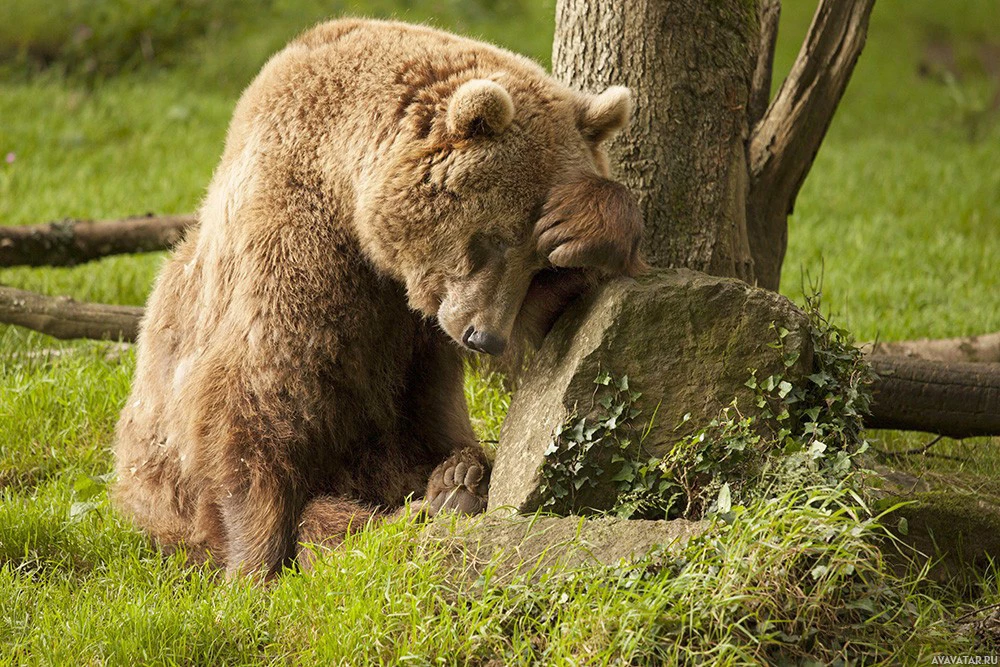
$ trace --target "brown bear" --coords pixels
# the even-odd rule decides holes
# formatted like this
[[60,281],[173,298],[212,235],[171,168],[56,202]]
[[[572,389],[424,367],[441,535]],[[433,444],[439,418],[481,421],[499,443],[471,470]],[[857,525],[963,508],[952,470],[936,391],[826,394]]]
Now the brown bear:
[[642,264],[637,252],[642,223],[627,190],[610,180],[602,143],[625,124],[630,112],[629,91],[616,87],[596,96],[568,90],[532,62],[504,50],[432,29],[393,22],[342,20],[318,25],[269,60],[237,104],[222,156],[199,214],[199,226],[190,232],[158,277],[140,331],[134,384],[116,431],[116,504],[166,550],[182,544],[195,559],[211,558],[230,572],[273,574],[296,558],[309,561],[302,544],[337,545],[350,529],[399,509],[407,497],[426,489],[422,509],[478,512],[484,508],[490,469],[470,426],[463,390],[463,360],[466,349],[500,356],[511,342],[543,331],[563,304],[598,275],[632,273]]

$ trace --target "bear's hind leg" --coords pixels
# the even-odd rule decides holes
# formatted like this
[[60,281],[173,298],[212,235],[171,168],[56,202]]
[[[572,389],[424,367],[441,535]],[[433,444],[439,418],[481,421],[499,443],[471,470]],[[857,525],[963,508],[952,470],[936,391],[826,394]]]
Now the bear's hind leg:
[[226,568],[228,576],[258,573],[267,578],[274,576],[294,555],[294,538],[296,522],[301,506],[294,488],[295,484],[283,479],[277,474],[266,472],[231,480],[226,495],[219,503],[227,540]]
[[296,560],[302,570],[311,570],[315,559],[324,552],[338,548],[348,535],[361,530],[377,515],[375,510],[355,501],[331,495],[320,495],[309,501],[301,515],[298,526],[296,553]]

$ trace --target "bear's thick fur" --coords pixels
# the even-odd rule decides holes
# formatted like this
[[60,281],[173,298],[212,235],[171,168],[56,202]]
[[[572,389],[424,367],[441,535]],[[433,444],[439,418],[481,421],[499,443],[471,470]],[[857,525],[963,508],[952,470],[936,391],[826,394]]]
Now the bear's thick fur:
[[148,304],[138,344],[135,383],[116,430],[117,505],[165,549],[183,543],[194,558],[211,557],[229,570],[272,574],[292,559],[310,560],[300,543],[336,545],[350,529],[395,509],[426,488],[425,510],[482,511],[488,484],[489,468],[471,429],[463,392],[463,348],[500,355],[520,330],[545,329],[555,312],[597,274],[634,272],[641,226],[636,207],[623,187],[610,181],[602,142],[624,125],[630,112],[628,91],[616,87],[598,96],[574,92],[554,81],[538,65],[501,49],[431,29],[392,22],[346,20],[324,23],[302,35],[269,61],[236,106],[224,152],[199,215],[200,221],[163,269]]

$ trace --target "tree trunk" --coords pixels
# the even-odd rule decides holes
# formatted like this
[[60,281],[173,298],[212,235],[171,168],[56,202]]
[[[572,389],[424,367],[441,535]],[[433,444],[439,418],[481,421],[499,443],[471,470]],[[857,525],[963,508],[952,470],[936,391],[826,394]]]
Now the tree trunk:
[[718,275],[755,280],[745,219],[749,177],[746,145],[748,134],[748,103],[757,57],[759,22],[755,0],[618,0],[611,2],[588,0],[558,0],[552,73],[571,87],[596,93],[612,85],[627,85],[634,93],[634,115],[630,127],[611,143],[609,150],[616,178],[632,189],[645,218],[644,251],[650,264],[665,267],[686,267]]
[[[635,111],[630,127],[608,146],[615,177],[633,190],[645,218],[644,248],[648,262],[660,267],[685,267],[723,276],[734,276],[777,291],[787,239],[787,220],[864,46],[869,17],[875,0],[819,0],[812,25],[790,73],[772,102],[770,96],[773,55],[781,0],[557,0],[552,74],[572,87],[596,93],[612,85],[626,85],[633,90]],[[995,370],[959,364],[948,368],[912,362],[879,362],[874,363],[885,375],[875,384],[876,410],[868,425],[930,431],[957,436],[994,432],[1000,427]]]

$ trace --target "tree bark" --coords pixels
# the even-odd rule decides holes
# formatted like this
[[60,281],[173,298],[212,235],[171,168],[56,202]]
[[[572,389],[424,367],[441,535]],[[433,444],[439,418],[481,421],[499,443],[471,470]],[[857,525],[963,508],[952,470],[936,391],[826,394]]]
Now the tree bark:
[[1000,365],[956,362],[947,363],[907,359],[901,357],[873,356],[868,358],[879,378],[874,387],[874,398],[870,416],[865,421],[866,427],[923,431],[955,438],[1000,434]]
[[781,269],[787,245],[787,218],[792,213],[797,195],[811,167],[865,43],[868,21],[875,0],[821,0],[806,38],[791,71],[761,121],[754,129],[750,143],[750,187],[747,215],[748,232],[758,285],[778,291]]
[[45,224],[25,226],[0,226],[0,267],[25,266],[69,266],[116,254],[147,252],[169,249],[181,239],[186,228],[196,223],[196,217],[192,215],[167,215],[134,217],[116,220],[96,221],[67,220]]
[[733,276],[752,282],[754,275],[746,226],[748,103],[759,41],[759,22],[755,0],[618,0],[611,2],[588,0],[558,0],[553,57],[553,74],[571,87],[596,93],[612,85],[627,85],[634,93],[634,112],[631,125],[608,146],[616,178],[631,188],[645,217],[644,252],[652,265],[686,267],[722,276]]
[[131,342],[135,340],[143,310],[139,307],[85,303],[77,302],[67,297],[50,297],[23,290],[0,286],[0,322],[25,327],[61,339],[86,338],[104,340],[118,340]]

